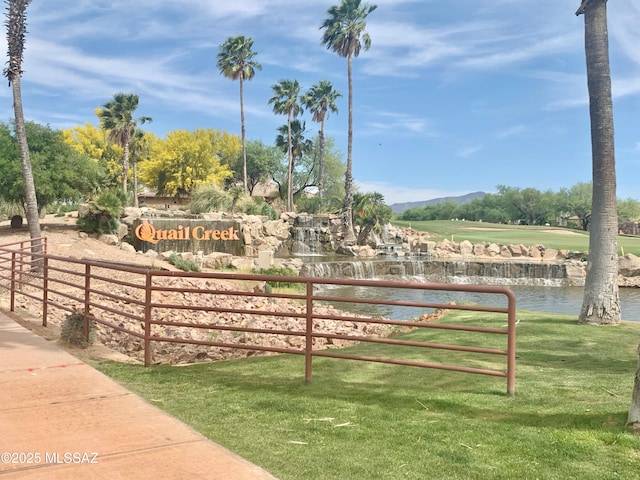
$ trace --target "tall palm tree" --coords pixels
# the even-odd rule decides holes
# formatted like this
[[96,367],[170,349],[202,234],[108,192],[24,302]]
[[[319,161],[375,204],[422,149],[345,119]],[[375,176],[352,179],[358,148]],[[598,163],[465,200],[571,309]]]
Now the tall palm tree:
[[138,193],[137,164],[141,157],[148,156],[149,148],[149,144],[144,131],[138,128],[134,128],[131,134],[130,143],[130,151],[133,177],[132,179],[133,187],[132,185],[133,193],[133,206],[137,208],[139,206]]
[[293,171],[294,161],[292,151],[292,135],[291,124],[292,120],[300,114],[303,110],[302,106],[298,103],[298,98],[300,91],[300,86],[298,80],[281,80],[280,82],[272,86],[274,96],[268,102],[273,108],[273,112],[277,114],[287,115],[287,131],[288,174],[287,178],[288,190],[287,207],[289,211],[293,211]]
[[[25,193],[26,213],[30,238],[37,239],[41,237],[36,191],[33,176],[25,126],[21,92],[22,65],[26,32],[26,10],[31,0],[8,0],[7,15],[7,23],[8,65],[3,72],[12,88],[16,135],[19,146],[22,172],[25,185]],[[39,241],[35,241],[32,247],[32,252],[42,252],[42,246]]]
[[131,138],[132,132],[139,123],[144,124],[152,121],[151,117],[142,116],[134,119],[133,115],[138,106],[139,98],[138,94],[116,93],[112,100],[102,105],[102,107],[97,113],[100,121],[101,127],[109,132],[109,139],[123,148],[123,160],[122,183],[123,192],[127,194],[127,180],[129,165],[129,158]]
[[330,7],[327,11],[329,18],[325,19],[320,29],[325,29],[322,38],[322,43],[328,48],[347,60],[348,74],[348,138],[347,163],[345,177],[345,193],[343,213],[343,226],[345,230],[345,244],[355,244],[356,238],[353,229],[352,218],[353,198],[352,153],[353,127],[353,97],[352,74],[352,59],[359,56],[361,49],[368,50],[371,44],[370,36],[365,30],[367,16],[376,9],[377,5],[361,5],[361,0],[342,0],[340,5]]
[[[304,121],[293,119],[290,125],[283,125],[278,128],[279,133],[276,138],[275,143],[276,147],[280,148],[283,152],[287,153],[291,150],[293,161],[293,170],[295,170],[296,162],[301,159],[306,154],[310,153],[313,148],[313,141],[305,138],[306,125]],[[290,141],[292,145],[288,145]],[[291,133],[289,134],[289,128]]]
[[621,316],[618,285],[618,269],[617,236],[618,232],[613,114],[608,43],[606,0],[584,0],[576,13],[585,15],[585,45],[591,128],[593,189],[588,264],[585,282],[583,303],[579,318],[580,324],[620,324]]
[[320,123],[319,138],[318,178],[319,199],[323,199],[324,151],[325,141],[324,137],[325,119],[328,118],[330,112],[338,113],[338,109],[335,103],[338,97],[342,96],[338,91],[333,89],[331,82],[322,79],[318,84],[313,85],[301,98],[301,102],[306,109],[312,112],[312,121]]
[[253,59],[258,53],[252,50],[253,44],[253,39],[242,36],[229,37],[220,47],[217,57],[218,61],[217,66],[222,75],[233,80],[239,80],[240,98],[241,130],[243,161],[243,183],[244,191],[248,193],[247,165],[246,148],[246,138],[244,113],[243,84],[244,80],[251,80],[254,76],[256,70],[262,70],[262,65]]

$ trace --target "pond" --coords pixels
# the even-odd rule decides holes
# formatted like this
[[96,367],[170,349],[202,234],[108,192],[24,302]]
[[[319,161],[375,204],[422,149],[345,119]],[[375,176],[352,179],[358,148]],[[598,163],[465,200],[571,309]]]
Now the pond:
[[[516,294],[516,309],[521,310],[529,310],[556,314],[579,315],[581,309],[583,297],[583,287],[554,287],[509,285],[508,287]],[[436,303],[446,303],[452,300],[451,292],[405,290],[401,289],[376,289],[376,296],[389,299],[409,301],[426,301]],[[403,307],[365,305],[359,313],[370,315],[377,315],[393,319],[409,319],[417,317],[426,312],[422,309]],[[622,315],[623,320],[640,321],[640,288],[620,288],[620,295]],[[455,300],[459,302],[463,301],[487,304],[503,307],[507,306],[506,299],[501,296],[489,296],[478,293],[461,292],[455,294]],[[374,296],[371,290],[364,287],[343,286],[345,287],[327,287],[327,293],[335,297],[366,298]]]

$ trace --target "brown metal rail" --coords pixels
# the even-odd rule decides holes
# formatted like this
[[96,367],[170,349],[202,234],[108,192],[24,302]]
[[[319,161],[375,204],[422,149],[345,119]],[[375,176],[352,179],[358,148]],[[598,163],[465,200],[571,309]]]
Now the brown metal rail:
[[[42,323],[46,327],[50,307],[73,313],[81,313],[85,320],[85,331],[88,335],[90,321],[142,340],[145,366],[152,363],[152,342],[194,345],[305,355],[305,381],[311,382],[313,357],[325,357],[429,368],[502,377],[507,379],[507,394],[515,394],[516,300],[512,291],[505,287],[474,285],[459,285],[388,281],[290,277],[225,273],[201,273],[155,270],[87,260],[81,260],[31,252],[30,240],[0,246],[0,286],[11,290],[10,310],[14,311],[16,294],[42,304]],[[418,360],[357,355],[341,349],[314,348],[314,342],[332,340],[400,346],[428,350],[445,350],[506,357],[506,369],[479,368],[472,366],[450,365]],[[387,336],[337,333],[340,329],[319,332],[315,324],[320,320],[335,325],[360,325],[391,328],[402,327],[463,332],[504,336],[507,344],[502,348],[404,340]],[[389,319],[348,313],[351,307],[360,305],[420,309],[452,309],[472,312],[495,313],[507,318],[506,326],[492,327]],[[474,292],[506,298],[507,306],[478,305],[423,302],[380,298],[374,294],[369,298],[348,298],[330,295],[331,287],[338,286],[366,287],[372,290],[393,289],[399,293],[405,291],[429,292],[442,291],[453,295],[460,292]],[[221,332],[304,338],[303,345],[298,348],[222,341],[212,338]],[[212,280],[239,282],[285,282],[301,285],[300,293],[270,293],[224,288]],[[244,326],[236,320],[226,324],[220,320],[228,316],[239,319],[284,319],[286,328]],[[169,336],[157,333],[157,327],[171,327],[175,330],[211,332],[212,339],[191,338],[193,334]],[[262,309],[249,303],[243,308],[236,306],[241,299],[263,299]],[[182,296],[180,304],[163,301],[164,297],[178,294]],[[272,301],[286,302],[287,308],[274,309]],[[320,307],[328,303],[341,306],[328,312]],[[172,320],[178,312],[185,312],[186,320]],[[191,318],[206,315],[206,321],[200,323]],[[37,270],[29,271],[35,260],[39,260]]]

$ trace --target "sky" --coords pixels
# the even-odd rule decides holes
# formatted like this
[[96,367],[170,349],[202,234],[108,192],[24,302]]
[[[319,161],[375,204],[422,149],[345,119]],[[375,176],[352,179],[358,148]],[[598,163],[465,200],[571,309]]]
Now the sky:
[[[388,204],[418,201],[479,191],[495,192],[497,186],[557,191],[591,179],[591,148],[584,43],[584,16],[574,16],[581,0],[362,0],[377,7],[366,20],[372,47],[354,59],[354,108],[353,177],[360,192],[379,191]],[[169,131],[214,128],[240,135],[239,83],[223,77],[216,67],[218,48],[229,36],[251,36],[262,69],[244,87],[247,138],[271,145],[287,117],[274,114],[267,102],[273,95],[272,86],[283,79],[299,80],[303,92],[320,80],[329,80],[343,96],[338,101],[339,113],[330,115],[325,128],[347,160],[347,62],[321,44],[321,25],[333,0],[33,0],[27,11],[27,33],[22,89],[25,118],[60,130],[98,121],[94,110],[110,100],[116,92],[137,93],[141,99],[135,114],[154,118],[144,128],[163,138]],[[616,0],[608,3],[610,55],[613,93],[618,198],[640,198],[640,0]],[[0,89],[0,121],[9,122],[13,116],[11,88]],[[315,136],[318,126],[307,112],[303,117],[309,137]],[[2,36],[0,46],[6,53],[6,39]]]

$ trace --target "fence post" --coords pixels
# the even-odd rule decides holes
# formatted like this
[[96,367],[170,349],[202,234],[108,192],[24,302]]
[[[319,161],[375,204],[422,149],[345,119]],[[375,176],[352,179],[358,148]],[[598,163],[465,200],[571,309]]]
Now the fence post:
[[42,294],[43,300],[43,305],[42,309],[43,313],[42,320],[42,325],[47,328],[48,320],[48,260],[45,256],[43,259],[43,290]]
[[152,275],[149,269],[146,274],[145,295],[144,320],[144,338],[143,342],[144,346],[144,366],[147,367],[151,362],[150,338],[151,334],[151,294],[152,290],[151,287]]
[[306,287],[306,318],[305,341],[305,382],[310,384],[312,376],[312,365],[313,343],[313,303],[312,299],[313,293],[313,284],[311,280],[307,280]]
[[515,392],[516,362],[516,298],[514,293],[510,290],[507,295],[508,299],[508,321],[507,344],[507,391],[508,395],[513,396]]
[[15,311],[15,288],[16,279],[15,281],[16,272],[15,268],[16,258],[16,253],[12,251],[11,258],[12,258],[11,265],[11,279],[10,302],[10,311],[13,312]]
[[91,268],[89,264],[85,264],[85,282],[84,303],[84,307],[83,318],[85,339],[89,342],[89,327],[90,305],[90,295],[91,279],[90,281],[91,273]]

